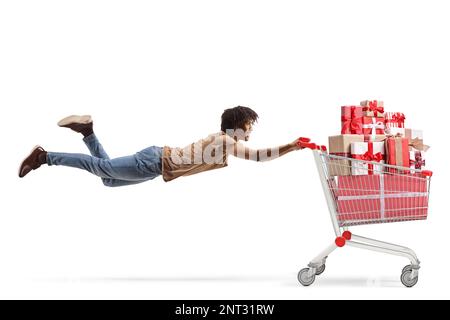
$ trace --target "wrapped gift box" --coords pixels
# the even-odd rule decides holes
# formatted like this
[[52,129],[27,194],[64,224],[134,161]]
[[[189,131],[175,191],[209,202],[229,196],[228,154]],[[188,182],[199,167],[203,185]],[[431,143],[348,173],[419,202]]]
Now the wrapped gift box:
[[[363,142],[365,136],[361,135],[343,134],[345,135],[329,136],[329,154],[332,155],[350,158],[350,146],[352,142]],[[330,158],[328,166],[329,176],[342,176],[351,175],[351,163],[349,160],[341,159],[336,159]]]
[[373,100],[372,101],[368,100],[364,100],[363,102],[362,100],[360,104],[363,108],[363,116],[376,117],[384,117],[384,105],[383,101]]
[[409,151],[410,157],[410,167],[414,169],[422,170],[426,163],[425,161],[424,154],[424,153],[418,150],[411,150]]
[[337,183],[336,193],[338,221],[345,225],[345,222],[354,223],[363,222],[406,220],[427,219],[428,200],[427,181],[424,177],[418,175],[393,175],[387,174],[385,175],[345,176],[338,177]]
[[385,115],[385,130],[386,134],[393,135],[401,134],[403,137],[405,134],[405,128],[404,124],[405,120],[405,116],[403,113],[397,112],[386,112]]
[[385,164],[385,146],[384,142],[351,142],[351,157],[358,160],[364,160],[362,161],[352,161],[352,175],[368,175],[379,174],[383,173],[383,166],[370,163],[364,161],[374,162],[378,162],[381,164]]
[[427,216],[428,202],[427,179],[420,174],[406,175],[397,175],[386,175],[381,179],[381,183],[384,183],[384,191],[383,189],[385,204],[384,202],[385,209],[384,216],[389,219],[403,219],[407,220],[420,219],[425,219]]
[[[364,135],[343,134],[345,135],[338,135],[329,137],[329,154],[342,157],[351,158],[351,143],[356,142],[364,142]],[[330,158],[330,162],[328,165],[329,176],[344,176],[352,174],[351,165],[351,161],[344,159],[336,159]],[[376,141],[381,141],[385,139],[385,135],[376,135],[375,138]]]
[[410,141],[415,138],[417,138],[423,140],[423,131],[421,130],[412,129],[408,128],[405,128],[405,138],[406,138]]
[[389,127],[385,127],[385,134],[391,136],[397,136],[404,137],[405,135],[405,128]]
[[341,106],[341,134],[363,134],[362,123],[362,106]]
[[[399,137],[389,137],[385,140],[386,156],[386,164],[410,168],[410,161],[409,146],[408,139]],[[389,169],[390,172],[396,172],[396,169]],[[399,173],[405,173],[408,171],[402,172],[400,169]]]
[[363,116],[362,119],[362,123],[363,133],[366,137],[366,141],[367,140],[375,141],[375,136],[377,135],[381,135],[385,134],[385,121],[384,117],[375,117]]
[[430,147],[429,146],[424,144],[423,141],[423,131],[421,130],[417,130],[406,128],[405,131],[405,136],[408,140],[409,146],[409,150],[411,151],[415,150],[424,151],[426,152]]

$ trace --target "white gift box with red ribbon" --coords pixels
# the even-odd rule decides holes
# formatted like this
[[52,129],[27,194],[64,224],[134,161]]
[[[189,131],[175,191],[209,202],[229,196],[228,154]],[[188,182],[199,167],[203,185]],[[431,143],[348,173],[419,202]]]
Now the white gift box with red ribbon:
[[370,163],[364,161],[374,162],[378,162],[381,164],[385,163],[385,142],[374,142],[370,141],[368,142],[355,142],[351,143],[351,157],[358,160],[363,160],[361,161],[352,161],[352,175],[369,175],[378,174],[382,173],[383,169],[382,165],[377,165]]
[[385,133],[389,135],[394,135],[394,136],[399,134],[403,136],[405,135],[405,120],[406,118],[404,114],[400,112],[386,112],[385,115]]

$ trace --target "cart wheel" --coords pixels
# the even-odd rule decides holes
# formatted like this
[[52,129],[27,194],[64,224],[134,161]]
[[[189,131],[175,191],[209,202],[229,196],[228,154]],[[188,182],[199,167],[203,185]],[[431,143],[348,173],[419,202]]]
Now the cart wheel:
[[418,280],[418,276],[412,279],[411,278],[412,270],[407,270],[403,272],[401,276],[401,283],[407,287],[412,287],[417,284]]
[[309,268],[305,268],[301,270],[300,271],[298,274],[298,281],[304,286],[310,286],[315,280],[315,276],[314,274],[311,276],[308,275],[310,269]]
[[402,274],[407,271],[412,271],[412,266],[410,265],[406,265],[402,270]]
[[316,270],[316,275],[320,275],[325,271],[326,265],[324,264],[322,265],[318,268]]

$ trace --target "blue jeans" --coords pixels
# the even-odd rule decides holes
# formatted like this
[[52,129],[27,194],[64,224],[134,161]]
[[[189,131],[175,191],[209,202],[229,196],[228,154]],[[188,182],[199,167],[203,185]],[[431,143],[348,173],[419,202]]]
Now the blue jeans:
[[91,134],[83,139],[92,156],[84,154],[47,152],[47,163],[49,166],[54,165],[60,165],[83,169],[102,178],[104,186],[115,187],[136,184],[153,179],[162,174],[161,159],[163,147],[154,146],[149,147],[138,152],[133,155],[111,159],[109,157],[98,140],[95,134]]

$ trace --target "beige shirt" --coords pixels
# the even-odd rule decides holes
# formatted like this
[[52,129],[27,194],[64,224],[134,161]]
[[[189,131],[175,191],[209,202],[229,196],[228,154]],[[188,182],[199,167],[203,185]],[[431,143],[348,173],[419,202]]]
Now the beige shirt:
[[225,132],[217,132],[209,135],[205,138],[192,143],[183,148],[164,146],[162,157],[162,172],[163,180],[167,182],[182,176],[186,176],[210,170],[226,167],[228,164],[228,154],[226,151],[226,145],[227,141]]
[[164,181],[167,182],[182,176],[186,176],[210,170],[221,168],[228,166],[228,155],[231,154],[239,158],[257,161],[267,161],[278,157],[286,152],[289,146],[287,145],[277,148],[265,149],[257,150],[249,148],[238,142],[224,132],[220,131],[209,135],[205,138],[192,143],[183,148],[164,146],[162,156],[162,176]]

